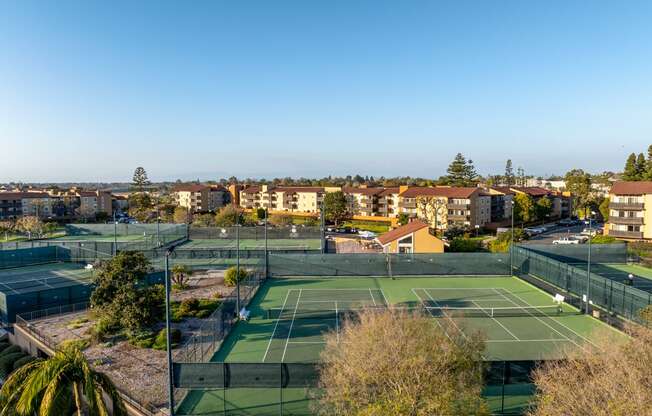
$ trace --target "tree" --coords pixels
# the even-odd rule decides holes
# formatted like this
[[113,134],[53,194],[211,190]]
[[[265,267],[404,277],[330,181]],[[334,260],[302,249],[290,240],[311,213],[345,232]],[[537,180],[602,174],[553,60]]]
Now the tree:
[[11,221],[0,221],[0,234],[4,234],[5,240],[8,240],[8,234],[14,231],[15,223]]
[[38,217],[34,216],[25,216],[20,218],[16,221],[15,228],[19,231],[28,234],[28,238],[31,239],[34,234],[38,235],[42,234],[44,225],[42,221]]
[[567,415],[590,416],[635,415],[652,416],[652,408],[650,404],[650,393],[652,389],[652,379],[649,372],[652,367],[652,331],[643,327],[630,327],[631,338],[621,340],[614,340],[613,334],[605,335],[601,341],[594,341],[596,348],[585,342],[581,351],[568,357],[564,360],[546,362],[534,372],[534,380],[538,393],[535,398],[535,407],[529,412],[529,416],[540,416]]
[[238,271],[237,267],[233,266],[225,271],[225,276],[224,281],[225,285],[231,287],[236,285],[237,281],[242,281],[246,279],[250,275],[248,271],[244,268],[240,267]]
[[592,182],[591,175],[585,172],[581,169],[574,169],[568,172],[567,172],[564,179],[566,184],[566,188],[571,194],[574,200],[573,206],[577,212],[586,211],[593,201],[593,195],[591,185]]
[[183,289],[187,287],[187,282],[188,278],[193,274],[192,269],[186,265],[182,264],[175,264],[172,268],[171,280],[173,284],[174,284],[180,288]]
[[137,167],[134,172],[132,182],[132,186],[139,192],[144,192],[146,186],[151,184],[149,180],[146,172],[143,167]]
[[515,179],[511,159],[508,159],[506,163],[504,179],[504,182],[506,186],[513,186],[515,183]]
[[145,193],[133,193],[129,195],[129,209],[128,211],[129,215],[141,222],[145,222],[152,217],[153,209],[154,205],[152,199],[149,194]]
[[278,226],[285,226],[289,225],[293,223],[293,219],[291,215],[285,214],[273,214],[269,219],[269,223]]
[[335,223],[336,227],[341,221],[343,221],[349,217],[348,206],[346,198],[342,191],[338,191],[334,192],[327,192],[323,198],[325,220]]
[[526,178],[525,171],[522,167],[518,167],[517,172],[517,176],[516,185],[521,187],[526,186]]
[[409,221],[409,215],[406,213],[399,213],[397,219],[398,224],[400,225],[404,225],[408,223]]
[[637,158],[636,163],[637,180],[644,180],[647,174],[647,162],[643,153],[640,153]]
[[513,210],[514,219],[522,224],[532,221],[534,216],[534,203],[532,199],[529,195],[521,193],[517,193],[513,199],[514,203]]
[[623,175],[623,179],[629,181],[636,181],[640,179],[639,174],[637,163],[637,158],[635,153],[631,153],[628,158],[625,165]]
[[404,415],[424,416],[429,415],[489,415],[487,406],[481,395],[483,383],[480,361],[484,343],[478,333],[465,338],[449,321],[442,320],[441,326],[434,325],[431,318],[421,314],[389,309],[385,311],[363,311],[355,319],[343,320],[339,334],[331,333],[326,336],[326,344],[321,356],[320,386],[324,392],[318,398],[314,411],[323,415],[352,415],[361,416]]
[[552,213],[553,206],[552,205],[552,201],[548,198],[544,196],[537,200],[534,207],[536,218],[542,221],[545,221],[546,217]]
[[187,208],[180,206],[179,206],[174,209],[173,217],[173,221],[178,224],[180,224],[187,223],[189,218],[188,216],[188,212]]
[[466,186],[474,186],[477,182],[478,176],[473,165],[473,161],[469,160],[467,161],[461,153],[458,153],[447,169],[447,175],[444,179],[447,185],[463,187]]
[[607,197],[602,200],[602,201],[599,206],[599,210],[602,217],[605,222],[608,221],[610,214],[610,206],[609,208],[610,203],[610,199],[611,198]]
[[161,317],[164,294],[160,285],[152,286],[147,286],[146,276],[150,268],[149,262],[142,252],[126,252],[119,252],[119,253],[111,259],[102,263],[98,268],[93,280],[95,288],[91,295],[90,301],[91,305],[98,314],[103,325],[135,331],[154,323]]
[[67,346],[58,351],[49,359],[32,361],[12,373],[0,390],[0,416],[29,416],[33,415],[52,416],[75,414],[79,416],[83,414],[126,416],[127,411],[120,395],[109,377],[100,372],[94,371],[80,350],[72,346]]
[[232,205],[227,205],[218,211],[215,216],[215,225],[219,227],[224,227],[233,226],[237,223],[239,223],[242,215],[240,210],[236,207]]
[[214,215],[206,213],[207,214],[197,214],[193,216],[193,225],[199,227],[209,227],[214,225],[215,224],[214,219]]

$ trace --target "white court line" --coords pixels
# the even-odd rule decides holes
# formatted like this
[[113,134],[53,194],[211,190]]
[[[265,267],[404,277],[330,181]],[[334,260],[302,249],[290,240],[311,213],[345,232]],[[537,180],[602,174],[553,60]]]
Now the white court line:
[[336,330],[337,341],[339,344],[339,336],[340,338],[339,329],[339,325],[338,308],[338,304],[336,300],[335,302],[335,314]]
[[369,288],[369,292],[374,306],[377,306],[376,302],[374,298],[373,293],[371,288]]
[[[572,342],[577,346],[580,347],[580,345],[566,336],[546,322],[541,319],[530,312],[525,310],[528,314],[551,329],[558,334]],[[515,302],[507,297],[507,296],[496,289],[496,292],[502,296],[506,299],[510,301],[516,306],[523,307],[523,305],[519,305]],[[526,301],[514,294],[510,290],[510,294],[518,298],[528,306],[532,306]]]
[[[592,342],[592,341],[580,334],[575,331],[571,328],[561,322],[554,319],[553,320],[553,321],[567,329],[579,337],[583,340],[596,347],[598,346]],[[510,293],[514,296],[520,300],[526,303],[528,303],[519,296],[513,293]]]
[[[455,326],[465,339],[467,338],[466,334],[461,329],[453,319],[450,319],[450,320],[453,324]],[[437,305],[440,307],[442,307],[429,293],[427,290],[423,290],[430,299],[432,301]]]
[[299,294],[296,302],[293,316],[291,324],[288,333],[284,350],[282,357],[281,362],[284,362],[284,359],[287,351],[287,347],[290,339],[292,329],[295,319],[297,311],[299,305],[299,301],[301,297],[302,291],[302,289],[299,289]]
[[520,339],[514,334],[498,320],[497,319],[486,312],[485,308],[483,308],[475,302],[471,302],[474,304],[478,307],[482,309],[485,314],[501,326],[507,333],[518,341],[520,341]]
[[[299,290],[308,291],[331,291],[335,290],[348,291],[366,291],[370,289],[366,288],[325,288],[321,289],[315,288],[303,288]],[[376,290],[378,289],[373,289]]]
[[[436,317],[435,319],[434,319],[436,323],[442,330],[448,339],[452,340],[451,336],[449,335],[441,323]],[[422,298],[418,295],[415,289],[411,289],[413,293],[420,303],[422,304],[424,303]]]
[[485,287],[481,288],[475,287],[430,287],[426,288],[414,288],[412,289],[423,290],[494,290],[497,288],[493,287]]
[[293,290],[294,289],[289,289],[286,294],[286,296],[280,313],[269,340],[262,362],[264,362],[268,353],[270,347],[276,330],[281,319],[281,316],[284,309],[291,290]]
[[290,341],[289,344],[326,344],[326,341]]
[[376,289],[379,290],[382,295],[385,302],[388,307],[390,306],[390,304],[385,294],[383,289]]

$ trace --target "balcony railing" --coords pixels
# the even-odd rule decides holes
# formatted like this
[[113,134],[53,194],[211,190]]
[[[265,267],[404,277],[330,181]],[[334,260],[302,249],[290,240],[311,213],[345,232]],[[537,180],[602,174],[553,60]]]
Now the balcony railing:
[[614,237],[620,238],[639,239],[643,239],[643,232],[631,231],[630,231],[609,230],[608,235]]
[[399,206],[405,208],[412,208],[412,209],[416,208],[416,202],[408,202],[404,201],[400,203]]
[[610,216],[609,218],[609,222],[612,223],[616,224],[637,225],[642,225],[643,223],[643,217],[626,217]]
[[617,202],[612,202],[610,203],[610,207],[611,209],[622,210],[643,210],[644,208],[644,204],[642,203]]
[[453,215],[449,214],[448,217],[449,220],[459,221],[461,220],[466,221],[470,221],[470,216],[464,215]]
[[447,208],[450,209],[466,210],[470,210],[471,209],[470,204],[457,204],[449,203],[451,204],[447,204]]

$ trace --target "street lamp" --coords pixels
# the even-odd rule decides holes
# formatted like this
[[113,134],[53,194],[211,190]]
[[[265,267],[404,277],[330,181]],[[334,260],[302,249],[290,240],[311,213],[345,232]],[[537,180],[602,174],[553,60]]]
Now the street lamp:
[[589,217],[589,235],[588,246],[587,265],[587,269],[586,292],[586,300],[585,313],[588,314],[590,313],[589,308],[590,310],[590,285],[591,263],[591,251],[592,229],[592,218],[596,213],[593,211],[591,211]]
[[476,224],[475,227],[476,235],[476,239],[479,235],[479,233],[480,225]]
[[171,347],[171,335],[170,312],[170,294],[169,271],[169,258],[174,250],[175,246],[173,246],[167,250],[165,254],[165,301],[166,321],[165,325],[166,329],[166,346],[167,356],[168,378],[168,399],[170,416],[174,416],[174,402],[173,379],[173,371]]
[[515,204],[513,200],[510,201],[511,205],[511,232],[510,253],[510,275],[513,275],[513,257],[514,235],[514,208]]

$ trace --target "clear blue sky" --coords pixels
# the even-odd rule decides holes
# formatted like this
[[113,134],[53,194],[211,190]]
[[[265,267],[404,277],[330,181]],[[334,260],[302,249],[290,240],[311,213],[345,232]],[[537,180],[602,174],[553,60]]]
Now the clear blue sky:
[[621,169],[627,153],[644,151],[652,141],[652,1],[569,1],[229,1],[156,2],[32,1],[3,1],[0,23],[0,181],[129,180],[135,166],[144,165],[152,179],[342,175],[346,174],[440,176],[457,151],[473,159],[481,174],[502,172],[507,157],[533,175],[562,174],[573,166],[594,171]]

